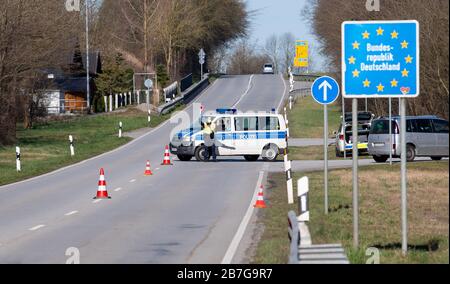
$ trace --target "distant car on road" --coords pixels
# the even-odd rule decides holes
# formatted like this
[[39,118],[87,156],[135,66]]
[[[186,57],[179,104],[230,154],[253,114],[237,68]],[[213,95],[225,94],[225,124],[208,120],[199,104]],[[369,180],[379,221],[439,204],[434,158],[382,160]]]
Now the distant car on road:
[[265,64],[263,68],[263,74],[274,74],[274,68],[273,64],[268,64],[270,63],[266,64]]
[[264,161],[276,161],[279,154],[283,154],[287,146],[287,130],[285,121],[283,115],[274,112],[260,113],[239,113],[234,109],[218,109],[216,112],[206,113],[197,126],[191,126],[191,128],[178,133],[171,139],[170,149],[171,153],[178,156],[181,161],[189,161],[194,157],[199,161],[207,161],[211,158],[205,143],[201,125],[207,121],[211,121],[215,125],[216,149],[217,156],[242,156],[248,161],[257,161],[261,156]]
[[[336,157],[343,157],[345,152],[351,154],[353,147],[352,139],[353,135],[352,129],[352,113],[345,113],[345,125],[343,120],[337,132],[335,132],[336,138]],[[358,147],[359,153],[364,154],[368,154],[368,144],[367,144],[372,121],[375,116],[370,112],[358,112],[358,128],[359,142]]]
[[[416,157],[430,157],[434,160],[440,160],[444,157],[449,157],[449,122],[436,116],[412,116],[406,118],[407,122],[406,136],[407,150],[407,160],[410,162],[414,161]],[[372,155],[375,161],[381,163],[386,162],[389,158],[391,150],[393,158],[398,158],[401,156],[400,137],[400,117],[393,117],[392,122],[392,147],[390,146],[389,131],[389,118],[382,117],[375,120],[372,125],[369,138],[369,154]]]

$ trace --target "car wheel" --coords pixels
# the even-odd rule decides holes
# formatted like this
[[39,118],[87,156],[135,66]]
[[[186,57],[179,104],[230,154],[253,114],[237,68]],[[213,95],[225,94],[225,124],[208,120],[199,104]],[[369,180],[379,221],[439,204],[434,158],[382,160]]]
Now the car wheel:
[[412,145],[407,145],[407,161],[409,162],[413,162],[415,160],[416,154],[416,150],[414,146]]
[[246,161],[254,162],[258,160],[260,156],[258,155],[245,155],[244,157]]
[[198,162],[199,161],[204,162],[209,160],[210,159],[210,155],[208,150],[206,146],[201,146],[197,148],[195,152],[195,156]]
[[184,162],[190,161],[193,157],[194,156],[186,155],[177,155],[178,159],[181,161],[186,161]]
[[345,156],[344,155],[343,152],[339,151],[336,147],[336,156],[337,158],[341,158]]
[[276,145],[270,144],[271,145],[267,145],[263,150],[262,155],[263,160],[266,161],[272,162],[277,160],[279,153],[279,149]]
[[430,158],[434,161],[439,161],[443,159],[443,157],[432,157]]
[[373,156],[373,160],[374,158],[375,162],[380,163],[384,163],[390,158],[387,156]]

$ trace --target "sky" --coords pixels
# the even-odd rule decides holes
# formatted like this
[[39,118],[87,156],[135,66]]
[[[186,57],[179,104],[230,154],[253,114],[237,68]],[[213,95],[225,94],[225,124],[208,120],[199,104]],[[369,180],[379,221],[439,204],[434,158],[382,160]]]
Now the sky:
[[[263,45],[268,37],[274,34],[280,35],[287,32],[291,32],[298,40],[306,40],[310,41],[311,49],[315,49],[318,45],[317,41],[311,33],[309,25],[302,19],[301,14],[303,8],[306,4],[308,0],[246,0],[248,11],[255,11],[251,21],[250,38],[253,42],[257,42],[259,45]],[[316,52],[314,54],[315,58],[313,59],[319,69],[323,66],[324,62],[323,58]]]

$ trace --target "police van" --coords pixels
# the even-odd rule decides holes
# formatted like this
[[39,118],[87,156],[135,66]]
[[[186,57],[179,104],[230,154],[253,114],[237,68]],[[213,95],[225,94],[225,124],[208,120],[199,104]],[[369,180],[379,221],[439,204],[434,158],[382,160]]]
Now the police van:
[[219,109],[214,112],[204,114],[197,126],[191,126],[191,128],[177,133],[172,139],[170,146],[171,153],[177,156],[181,161],[189,161],[194,157],[199,161],[208,161],[211,157],[210,153],[203,137],[203,126],[205,122],[210,121],[215,127],[215,144],[217,156],[242,156],[248,161],[257,161],[260,157],[265,161],[275,161],[279,155],[283,153],[287,147],[287,134],[286,123],[283,116],[274,111],[267,113],[240,113],[235,109]]

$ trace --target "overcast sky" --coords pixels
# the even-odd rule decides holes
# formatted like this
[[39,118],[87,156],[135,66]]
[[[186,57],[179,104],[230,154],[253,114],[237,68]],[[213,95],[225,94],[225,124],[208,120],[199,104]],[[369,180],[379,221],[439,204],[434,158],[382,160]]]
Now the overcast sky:
[[[298,40],[309,40],[312,48],[317,47],[317,42],[312,34],[308,25],[303,20],[301,15],[304,5],[306,5],[307,0],[246,0],[247,4],[247,9],[250,11],[256,11],[252,19],[250,37],[252,41],[257,41],[257,44],[264,45],[266,39],[273,34],[279,35],[290,31]],[[315,52],[315,61],[319,68],[323,65],[323,59],[321,58]]]

